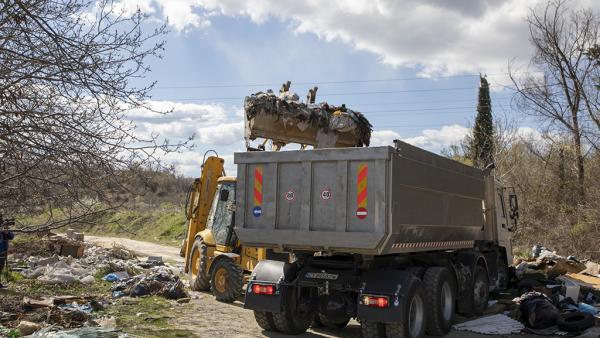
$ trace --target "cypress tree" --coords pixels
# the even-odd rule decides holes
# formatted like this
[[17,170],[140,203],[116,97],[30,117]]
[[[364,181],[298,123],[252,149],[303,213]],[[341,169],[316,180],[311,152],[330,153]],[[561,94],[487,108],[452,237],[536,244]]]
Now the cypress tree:
[[480,168],[484,168],[494,161],[493,156],[494,150],[493,119],[492,117],[491,102],[488,82],[485,76],[480,76],[480,84],[478,96],[477,116],[476,116],[470,148],[471,152],[471,158],[475,166]]

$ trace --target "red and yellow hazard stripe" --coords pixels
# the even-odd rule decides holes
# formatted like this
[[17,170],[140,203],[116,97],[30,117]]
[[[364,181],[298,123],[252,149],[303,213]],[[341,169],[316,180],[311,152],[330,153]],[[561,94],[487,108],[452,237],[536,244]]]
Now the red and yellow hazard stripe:
[[357,207],[366,209],[367,205],[367,185],[368,167],[366,163],[362,163],[358,165],[357,180]]
[[254,205],[257,206],[261,206],[263,201],[263,170],[261,166],[257,166],[254,171]]

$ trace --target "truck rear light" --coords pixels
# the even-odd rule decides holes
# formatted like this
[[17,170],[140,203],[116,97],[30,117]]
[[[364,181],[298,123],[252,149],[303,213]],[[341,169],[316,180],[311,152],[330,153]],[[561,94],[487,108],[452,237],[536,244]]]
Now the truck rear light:
[[256,283],[252,285],[252,291],[254,294],[273,295],[275,292],[275,288],[273,285],[267,284],[256,284]]
[[362,299],[363,306],[364,305],[373,307],[384,308],[385,308],[389,306],[389,301],[387,296],[364,295]]

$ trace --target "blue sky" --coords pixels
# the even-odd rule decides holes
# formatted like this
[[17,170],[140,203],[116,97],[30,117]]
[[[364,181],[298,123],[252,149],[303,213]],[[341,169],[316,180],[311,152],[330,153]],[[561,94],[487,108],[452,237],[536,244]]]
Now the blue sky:
[[[524,66],[531,54],[524,17],[529,9],[543,0],[421,1],[323,1],[287,2],[283,1],[141,0],[125,0],[121,3],[128,12],[138,7],[159,23],[168,19],[170,30],[163,59],[151,60],[152,71],[148,80],[158,80],[150,105],[162,109],[174,109],[170,116],[153,116],[140,112],[131,114],[141,133],[156,132],[169,139],[179,139],[194,134],[194,150],[165,156],[166,161],[175,165],[178,172],[187,176],[198,176],[202,153],[208,149],[215,149],[226,159],[228,171],[234,175],[233,152],[244,150],[241,106],[245,95],[270,88],[276,91],[285,80],[292,80],[292,89],[303,98],[311,85],[319,86],[317,99],[338,105],[343,103],[355,110],[364,112],[374,126],[373,143],[377,145],[390,144],[395,137],[436,152],[456,143],[464,136],[476,113],[478,73],[487,74],[492,87],[492,104],[495,115],[517,118],[520,127],[535,127],[534,121],[515,114],[510,104],[512,92],[501,86],[510,84],[506,74],[508,63]],[[598,5],[590,1],[575,1],[576,6]]]

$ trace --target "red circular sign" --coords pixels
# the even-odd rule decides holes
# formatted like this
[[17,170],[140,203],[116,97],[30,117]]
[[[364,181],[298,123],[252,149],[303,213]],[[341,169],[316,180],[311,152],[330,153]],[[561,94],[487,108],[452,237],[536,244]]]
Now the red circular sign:
[[287,191],[285,195],[285,199],[288,201],[293,201],[295,198],[295,192],[291,190],[290,190],[288,191]]
[[361,207],[356,210],[356,214],[357,218],[361,219],[365,219],[367,217],[368,213],[367,209],[363,207]]

